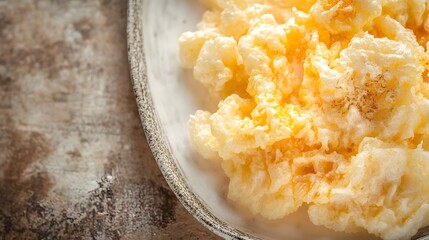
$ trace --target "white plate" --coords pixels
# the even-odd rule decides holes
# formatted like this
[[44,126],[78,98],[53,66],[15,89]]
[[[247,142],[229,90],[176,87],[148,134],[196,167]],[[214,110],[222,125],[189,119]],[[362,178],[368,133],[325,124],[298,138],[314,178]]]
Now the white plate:
[[352,240],[371,239],[378,239],[367,234],[354,234],[338,233],[323,227],[316,227],[308,219],[306,209],[302,209],[280,221],[268,221],[256,216],[252,216],[243,210],[238,210],[225,198],[228,181],[218,167],[207,164],[202,164],[199,158],[194,154],[189,141],[187,126],[188,116],[200,108],[210,108],[210,104],[205,97],[208,93],[194,81],[191,73],[181,68],[178,53],[178,39],[182,32],[195,30],[195,25],[200,19],[205,8],[196,0],[129,0],[128,11],[128,46],[131,75],[141,118],[151,148],[161,170],[168,183],[179,199],[192,215],[212,231],[225,238],[254,239],[260,238],[267,239],[309,240],[346,239]]

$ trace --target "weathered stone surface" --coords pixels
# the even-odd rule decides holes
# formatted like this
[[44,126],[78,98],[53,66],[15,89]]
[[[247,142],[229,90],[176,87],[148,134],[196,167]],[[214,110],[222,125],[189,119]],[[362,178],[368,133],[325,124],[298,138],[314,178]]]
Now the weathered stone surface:
[[129,78],[126,47],[126,0],[24,0],[8,1],[0,0],[0,239],[213,239],[217,238],[189,215],[180,204],[163,179],[147,145],[139,120]]

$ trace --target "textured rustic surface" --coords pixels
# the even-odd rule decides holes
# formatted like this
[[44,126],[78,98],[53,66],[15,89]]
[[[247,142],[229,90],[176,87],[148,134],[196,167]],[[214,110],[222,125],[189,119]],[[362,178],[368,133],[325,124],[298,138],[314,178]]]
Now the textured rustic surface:
[[214,235],[206,230],[184,210],[164,181],[148,148],[140,123],[129,79],[126,48],[126,1],[122,0],[54,0],[10,1],[0,0],[0,228],[0,239],[46,239],[61,238],[106,239],[216,239]]

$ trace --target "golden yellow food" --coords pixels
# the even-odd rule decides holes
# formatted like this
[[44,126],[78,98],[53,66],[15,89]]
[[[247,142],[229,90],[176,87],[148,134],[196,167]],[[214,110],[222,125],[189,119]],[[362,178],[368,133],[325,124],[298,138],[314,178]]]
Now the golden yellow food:
[[422,0],[204,0],[210,8],[204,15],[195,32],[185,32],[180,39],[180,48],[183,65],[193,69],[194,77],[221,99],[216,112],[198,111],[189,119],[189,131],[196,150],[205,158],[219,161],[229,179],[228,198],[269,219],[283,218],[305,204],[309,205],[308,213],[312,222],[339,231],[359,231],[363,229],[384,239],[409,239],[421,227],[429,225],[429,80],[428,76],[429,4]]

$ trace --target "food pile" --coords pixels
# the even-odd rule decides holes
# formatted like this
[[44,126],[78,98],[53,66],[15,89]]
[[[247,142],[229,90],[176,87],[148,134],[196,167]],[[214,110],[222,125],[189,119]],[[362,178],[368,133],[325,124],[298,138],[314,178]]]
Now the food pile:
[[429,225],[429,80],[428,76],[429,4],[421,0],[205,0],[210,9],[204,15],[195,32],[186,32],[180,38],[180,52],[183,66],[193,69],[194,77],[220,99],[217,112],[198,111],[189,119],[189,131],[196,150],[205,158],[219,161],[229,179],[228,198],[269,220],[283,218],[305,204],[309,206],[308,213],[312,222],[339,231],[353,232],[363,229],[384,239],[409,239],[421,227]]

